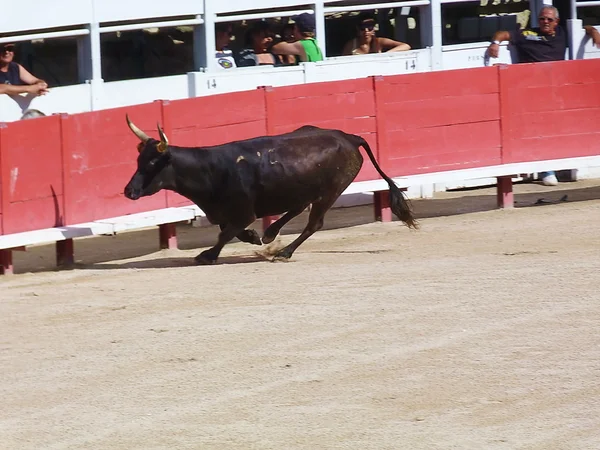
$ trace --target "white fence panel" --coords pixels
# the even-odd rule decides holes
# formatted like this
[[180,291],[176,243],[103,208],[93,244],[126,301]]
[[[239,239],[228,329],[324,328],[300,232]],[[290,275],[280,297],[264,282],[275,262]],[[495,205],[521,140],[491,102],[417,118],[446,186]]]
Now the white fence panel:
[[103,108],[112,108],[147,103],[157,100],[174,100],[188,98],[189,93],[187,75],[176,75],[172,76],[122,81],[105,83],[101,89],[100,97]]
[[72,114],[90,111],[91,87],[87,84],[60,87],[51,89],[49,93],[44,96],[39,97],[28,95],[18,95],[12,96],[4,95],[0,95],[0,122],[4,121],[8,122],[18,120],[21,116],[23,111],[30,108],[39,110],[48,115],[56,113],[67,113]]
[[30,30],[77,25],[91,22],[93,18],[93,9],[92,0],[70,0],[34,1],[33,4],[24,4],[17,2],[7,0],[2,2],[2,9],[0,13],[0,30],[4,33],[10,33],[25,30]]
[[216,73],[194,72],[188,74],[190,85],[190,96],[203,96],[231,92],[236,92],[255,89],[260,86],[284,86],[304,83],[304,71],[302,66],[294,67],[279,67],[275,68],[253,67],[232,69],[223,71]]
[[173,16],[194,15],[202,14],[204,11],[204,3],[200,0],[183,0],[160,2],[151,2],[144,0],[95,0],[95,9],[96,21],[101,22],[105,22],[131,20],[142,18],[156,18]]

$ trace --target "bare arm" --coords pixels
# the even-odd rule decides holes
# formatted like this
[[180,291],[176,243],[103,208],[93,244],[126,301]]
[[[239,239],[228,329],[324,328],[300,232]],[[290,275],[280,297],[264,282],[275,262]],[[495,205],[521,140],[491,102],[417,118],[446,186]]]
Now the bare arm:
[[600,48],[600,33],[595,27],[591,26],[588,25],[583,27],[585,31],[587,36],[591,38],[594,44],[595,45]]
[[46,87],[42,83],[37,83],[32,85],[16,85],[0,84],[0,94],[15,95],[24,94],[44,95],[47,91]]
[[[509,31],[505,31],[499,30],[492,36],[492,41],[500,41],[498,42],[507,41],[511,41],[511,35]],[[499,49],[499,45],[492,43],[488,48],[488,53],[490,57],[494,58],[498,58]]]
[[21,65],[19,63],[19,74],[21,81],[29,85],[37,83],[43,82],[45,81],[41,80],[34,76]]
[[307,56],[301,41],[297,41],[292,43],[285,42],[281,42],[276,44],[271,48],[271,52],[278,55],[298,55],[301,61],[307,61]]
[[396,52],[407,51],[411,49],[411,45],[401,42],[397,41],[387,38],[377,38],[382,49],[388,52]]

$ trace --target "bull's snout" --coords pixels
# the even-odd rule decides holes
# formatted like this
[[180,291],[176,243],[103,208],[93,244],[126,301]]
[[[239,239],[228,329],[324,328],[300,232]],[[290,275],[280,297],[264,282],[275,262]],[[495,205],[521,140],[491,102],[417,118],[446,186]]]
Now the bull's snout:
[[128,184],[125,188],[124,193],[125,197],[132,200],[136,200],[140,198],[141,197],[141,193],[139,189],[135,189],[130,185],[132,184]]

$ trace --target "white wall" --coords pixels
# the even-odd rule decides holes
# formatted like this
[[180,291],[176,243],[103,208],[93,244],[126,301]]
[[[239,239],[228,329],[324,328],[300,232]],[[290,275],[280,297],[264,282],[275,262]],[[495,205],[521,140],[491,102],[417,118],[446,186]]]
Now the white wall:
[[466,68],[481,67],[498,64],[511,64],[511,56],[506,44],[501,44],[498,58],[487,58],[487,50],[489,43],[484,43],[448,46],[443,47],[442,52],[442,60],[441,67],[443,70],[452,69],[461,69]]
[[286,86],[307,83],[361,78],[374,75],[387,75],[422,72],[431,70],[430,61],[430,51],[426,49],[408,52],[332,58],[318,63],[306,63],[291,67],[257,67],[239,68],[214,72],[195,72],[184,75],[112,82],[106,83],[99,81],[92,91],[90,84],[54,88],[45,96],[36,98],[29,96],[0,96],[0,121],[8,122],[20,119],[22,112],[28,108],[36,108],[47,114],[66,112],[73,113],[118,107],[151,102],[158,99],[171,100],[245,90],[251,90],[261,86]]
[[30,30],[82,24],[91,23],[93,16],[93,11],[92,0],[41,0],[33,1],[33,4],[24,4],[17,1],[3,0],[0,12],[0,29],[3,33],[7,33],[24,30]]
[[141,0],[94,0],[95,14],[95,18],[97,22],[104,22],[128,20],[143,18],[158,18],[172,16],[195,15],[204,13],[204,2],[200,0],[153,1]]

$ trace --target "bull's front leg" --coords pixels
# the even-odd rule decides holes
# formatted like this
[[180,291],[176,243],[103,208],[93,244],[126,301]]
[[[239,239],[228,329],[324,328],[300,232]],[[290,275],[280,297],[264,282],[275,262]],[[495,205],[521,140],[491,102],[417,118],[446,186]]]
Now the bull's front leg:
[[195,257],[195,260],[198,264],[205,265],[215,264],[221,251],[225,245],[235,237],[244,231],[247,226],[255,221],[254,217],[246,223],[239,225],[228,224],[224,226],[219,234],[217,244],[213,247],[200,253],[200,254]]

